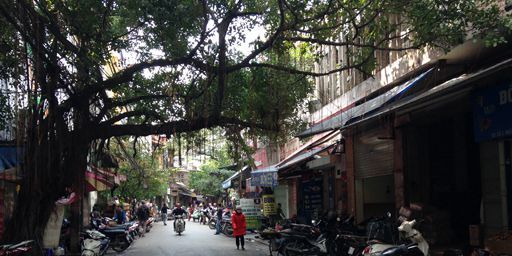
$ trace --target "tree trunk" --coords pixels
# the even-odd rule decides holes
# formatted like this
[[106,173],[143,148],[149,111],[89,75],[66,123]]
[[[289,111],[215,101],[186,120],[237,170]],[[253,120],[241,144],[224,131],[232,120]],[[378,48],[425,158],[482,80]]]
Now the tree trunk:
[[[39,255],[42,249],[42,241],[45,227],[51,214],[55,209],[55,201],[66,195],[65,188],[70,187],[81,198],[83,194],[84,175],[87,165],[87,156],[89,145],[86,134],[75,133],[71,134],[57,134],[53,136],[34,136],[35,134],[42,135],[37,131],[46,130],[35,126],[29,134],[24,151],[23,180],[17,199],[13,216],[7,227],[7,239],[11,242],[18,242],[22,240],[32,239],[36,240],[34,254]],[[72,226],[71,234],[75,235],[72,239],[72,252],[79,252],[78,230],[81,224],[79,200],[70,206],[70,219]]]

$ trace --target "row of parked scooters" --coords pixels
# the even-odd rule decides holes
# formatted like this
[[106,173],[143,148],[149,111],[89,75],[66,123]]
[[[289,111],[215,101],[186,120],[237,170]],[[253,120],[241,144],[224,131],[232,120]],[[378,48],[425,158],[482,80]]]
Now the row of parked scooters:
[[297,224],[286,222],[275,232],[262,232],[262,237],[269,239],[269,247],[270,255],[333,255],[356,256],[424,256],[428,255],[429,245],[420,232],[414,228],[418,221],[399,218],[401,221],[392,221],[390,212],[386,216],[377,218],[370,218],[356,225],[353,217],[342,219],[334,217],[328,218],[327,216],[317,221],[312,221],[312,225]]
[[[110,226],[109,223],[112,223],[112,219],[105,217],[98,217],[92,219],[89,227],[85,231],[81,232],[82,256],[100,256],[105,254],[109,248],[117,252],[121,252],[127,249],[137,238],[143,232],[142,227],[139,226],[139,222],[135,220],[118,225]],[[146,228],[145,232],[150,232],[154,221],[154,217],[150,217],[146,222]]]

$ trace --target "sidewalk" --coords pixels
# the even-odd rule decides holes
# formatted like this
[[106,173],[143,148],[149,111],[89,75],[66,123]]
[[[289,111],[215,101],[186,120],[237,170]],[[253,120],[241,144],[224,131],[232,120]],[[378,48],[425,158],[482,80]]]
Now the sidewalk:
[[255,232],[247,231],[247,233],[245,237],[247,241],[254,242],[267,246],[268,246],[269,242],[269,240],[267,240],[261,239],[260,235],[259,234]]

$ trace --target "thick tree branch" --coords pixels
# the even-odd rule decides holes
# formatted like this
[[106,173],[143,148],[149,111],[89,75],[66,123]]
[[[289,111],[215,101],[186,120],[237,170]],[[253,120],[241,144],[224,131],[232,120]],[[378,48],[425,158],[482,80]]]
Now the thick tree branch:
[[[71,42],[63,35],[59,26],[55,20],[57,19],[46,9],[45,3],[37,2],[39,9],[44,12],[46,16],[41,15],[30,6],[24,1],[20,1],[25,8],[35,17],[36,17],[46,24],[47,24],[49,30],[55,37],[68,51],[72,52],[77,55],[81,55],[79,48]],[[80,56],[83,57],[85,56]]]
[[144,101],[149,101],[168,98],[170,96],[163,94],[159,94],[155,95],[146,95],[130,98],[125,100],[121,100],[113,101],[113,98],[109,98],[105,105],[97,116],[98,120],[97,121],[101,120],[106,114],[108,111],[113,109],[117,107],[122,107],[139,102]]
[[332,74],[346,70],[353,69],[359,69],[369,61],[373,56],[373,54],[368,54],[364,59],[356,63],[343,66],[339,68],[330,70],[326,72],[321,72],[321,73],[309,71],[299,70],[294,68],[271,64],[269,63],[251,63],[243,67],[250,68],[252,67],[257,68],[268,68],[276,70],[285,72],[291,74],[297,74],[315,77],[318,77]]
[[278,0],[279,4],[280,16],[279,25],[275,32],[262,44],[258,48],[252,52],[247,56],[239,63],[233,66],[227,67],[226,72],[229,73],[240,69],[246,66],[255,58],[263,52],[271,47],[274,43],[279,37],[285,29],[285,19],[284,0]]
[[237,118],[223,117],[216,118],[214,117],[210,117],[206,118],[200,118],[190,121],[184,120],[174,121],[158,124],[143,124],[111,125],[103,123],[98,126],[95,130],[92,136],[97,139],[106,139],[111,137],[126,136],[144,136],[156,134],[171,134],[196,131],[206,128],[210,128],[218,126],[223,126],[236,125],[244,127],[250,127],[259,129],[276,131],[277,127],[267,124],[253,123],[248,121],[244,121]]
[[156,118],[160,120],[164,120],[163,116],[154,111],[146,110],[133,110],[135,111],[130,111],[124,112],[105,121],[99,124],[102,125],[112,125],[119,121],[123,120],[123,119],[131,117],[135,117],[146,116],[146,117],[151,116]]
[[420,45],[414,45],[406,47],[386,47],[380,46],[385,42],[402,37],[398,34],[397,36],[389,37],[381,40],[381,41],[374,44],[369,44],[359,43],[352,41],[347,41],[343,42],[327,40],[318,39],[301,37],[288,37],[283,39],[296,42],[302,41],[300,42],[308,42],[322,45],[337,46],[350,46],[362,48],[370,48],[376,50],[397,51],[401,51],[420,48],[424,44]]

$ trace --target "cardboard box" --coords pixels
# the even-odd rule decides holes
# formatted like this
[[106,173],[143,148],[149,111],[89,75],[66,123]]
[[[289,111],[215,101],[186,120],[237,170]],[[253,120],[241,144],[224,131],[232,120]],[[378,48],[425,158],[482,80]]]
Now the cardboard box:
[[472,246],[476,247],[480,247],[481,245],[481,230],[479,225],[469,225],[469,244]]

